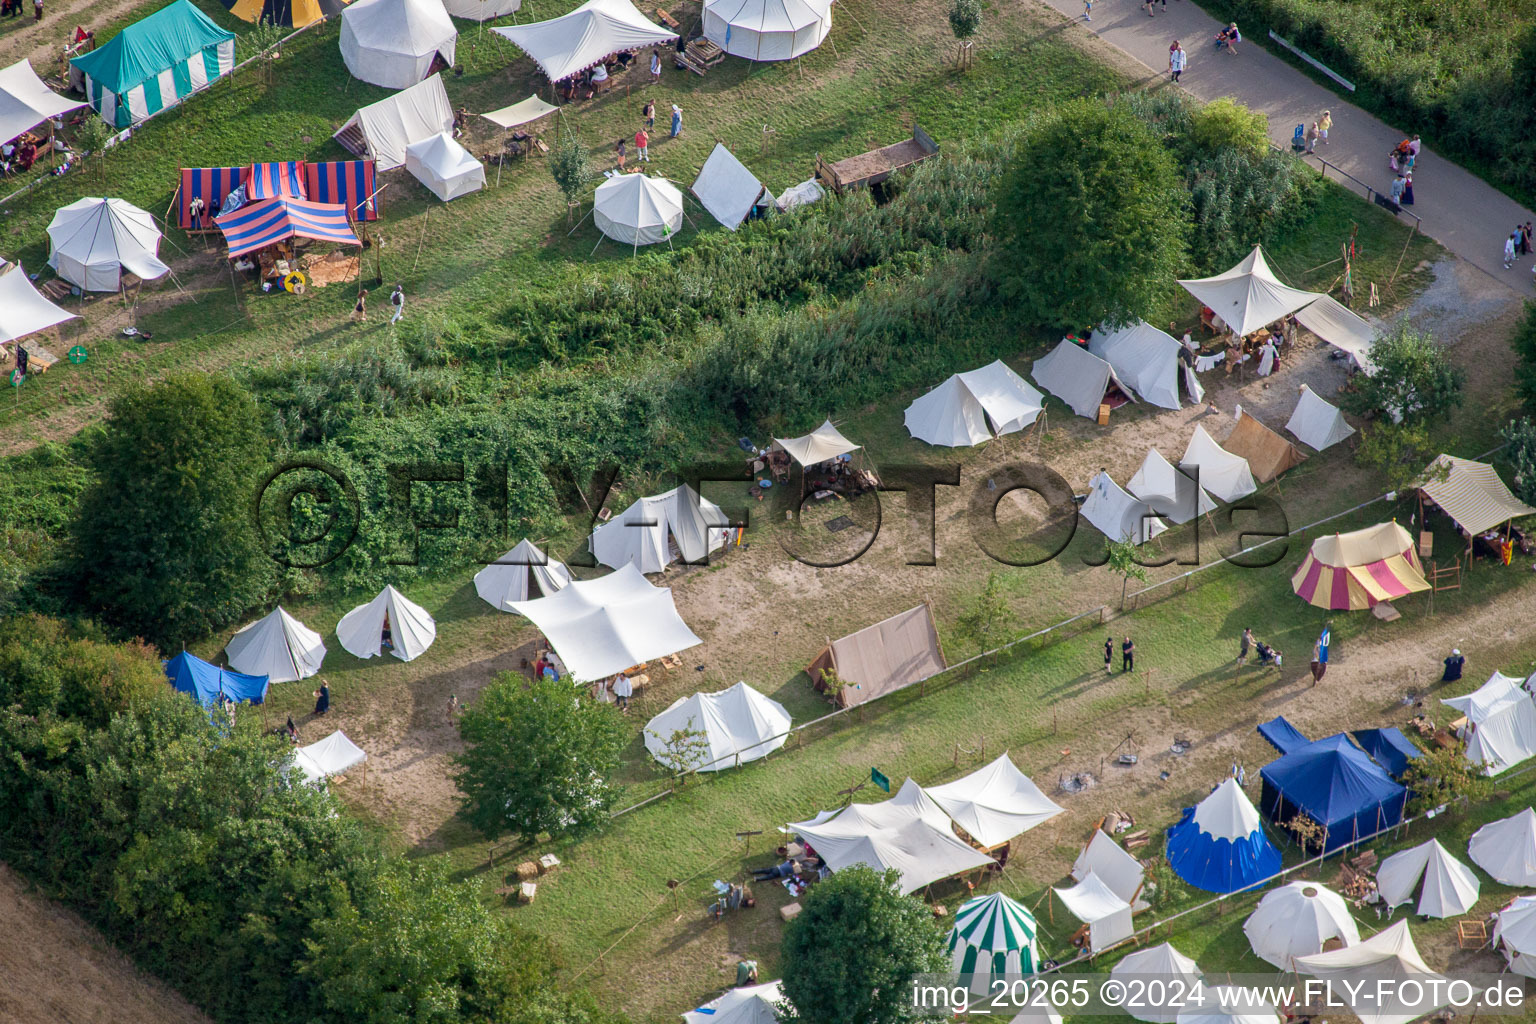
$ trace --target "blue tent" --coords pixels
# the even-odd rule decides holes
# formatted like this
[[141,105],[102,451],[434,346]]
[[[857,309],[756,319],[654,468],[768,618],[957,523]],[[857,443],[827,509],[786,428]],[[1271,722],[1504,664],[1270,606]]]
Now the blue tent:
[[1226,894],[1248,889],[1277,874],[1281,868],[1281,854],[1264,833],[1260,815],[1234,779],[1228,778],[1196,806],[1186,808],[1180,821],[1168,830],[1166,852],[1168,864],[1177,876],[1190,885],[1205,891]]
[[1400,778],[1411,760],[1423,757],[1423,752],[1395,726],[1382,729],[1367,729],[1354,731],[1352,735],[1358,744],[1394,778]]
[[1257,730],[1280,754],[1284,755],[1307,745],[1310,741],[1281,715],[1273,719],[1257,726]]
[[1327,828],[1325,852],[1331,852],[1343,845],[1400,823],[1409,793],[1342,733],[1312,742],[1294,750],[1261,769],[1263,784],[1261,807],[1268,819],[1283,826],[1300,812]]
[[240,673],[214,665],[184,651],[164,663],[165,671],[175,690],[193,695],[204,707],[211,707],[216,704],[221,693],[236,702],[264,703],[269,683],[268,677]]

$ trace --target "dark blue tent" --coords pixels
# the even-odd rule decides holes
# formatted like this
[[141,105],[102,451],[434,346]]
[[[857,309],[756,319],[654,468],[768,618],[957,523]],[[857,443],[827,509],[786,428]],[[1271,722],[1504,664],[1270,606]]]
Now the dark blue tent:
[[221,693],[236,702],[263,703],[268,689],[269,677],[239,673],[212,664],[184,651],[164,663],[165,671],[175,690],[193,695],[203,706],[210,707],[216,704]]
[[1191,886],[1210,892],[1226,894],[1250,888],[1279,873],[1281,869],[1281,854],[1264,833],[1260,816],[1234,779],[1227,779],[1197,806],[1185,808],[1181,821],[1167,831],[1166,860],[1176,875]]
[[1352,735],[1358,744],[1394,778],[1401,778],[1410,761],[1423,756],[1423,752],[1395,726],[1382,729],[1367,729],[1354,731]]
[[1282,826],[1301,812],[1327,829],[1325,853],[1400,823],[1409,793],[1342,732],[1295,749],[1261,769],[1263,784],[1261,808],[1268,819]]
[[1280,754],[1284,755],[1307,745],[1310,741],[1281,715],[1273,719],[1257,726],[1257,730]]

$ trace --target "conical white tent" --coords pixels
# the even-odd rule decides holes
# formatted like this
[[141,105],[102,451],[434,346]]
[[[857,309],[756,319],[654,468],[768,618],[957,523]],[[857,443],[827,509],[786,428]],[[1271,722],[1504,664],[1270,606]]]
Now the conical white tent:
[[1286,429],[1304,443],[1317,450],[1323,450],[1346,439],[1355,432],[1345,420],[1341,410],[1320,397],[1303,383],[1295,410],[1286,425]]
[[391,631],[391,654],[404,661],[411,661],[427,650],[436,638],[435,620],[426,610],[407,599],[392,586],[387,585],[374,599],[349,611],[336,626],[336,634],[344,649],[358,658],[367,659],[383,653],[383,630],[387,620]]
[[686,1024],[778,1024],[777,1009],[783,1000],[781,982],[777,980],[763,984],[732,989],[697,1009],[681,1015]]
[[668,181],[639,173],[614,175],[606,180],[595,190],[593,214],[595,226],[607,237],[636,247],[669,240],[681,228],[683,217],[683,201],[681,192]]
[[[648,751],[671,771],[718,771],[764,757],[785,745],[792,718],[781,704],[765,696],[742,681],[727,690],[682,697],[648,722],[644,731],[644,742]],[[686,757],[666,748],[669,742],[678,731],[702,733],[700,749],[690,748]]]
[[1536,886],[1536,812],[1529,807],[1517,814],[1482,826],[1471,838],[1468,849],[1469,858],[1498,882],[1511,886]]
[[851,442],[840,433],[828,418],[824,423],[809,434],[795,438],[785,439],[773,438],[769,450],[783,450],[803,467],[811,467],[857,450],[860,446]]
[[1417,846],[1395,854],[1382,861],[1377,871],[1377,884],[1380,895],[1389,908],[1410,902],[1422,879],[1422,891],[1415,911],[1418,915],[1440,918],[1457,916],[1466,912],[1476,903],[1480,893],[1480,881],[1470,869],[1447,852],[1435,838]]
[[1483,766],[1484,774],[1496,775],[1536,755],[1536,702],[1521,684],[1521,679],[1506,676],[1496,671],[1482,687],[1470,694],[1442,700],[1442,704],[1461,712],[1467,717],[1469,731],[1465,756],[1470,763]]
[[526,538],[515,547],[475,574],[474,583],[478,596],[500,611],[512,611],[511,604],[535,597],[551,595],[571,582],[570,570],[562,563],[550,558]]
[[412,175],[441,200],[446,202],[482,189],[486,183],[484,166],[445,131],[429,138],[408,145],[406,149],[406,166]]
[[1311,882],[1294,882],[1266,894],[1242,927],[1255,955],[1284,971],[1295,970],[1295,958],[1322,952],[1328,940],[1338,939],[1347,947],[1360,942],[1358,929],[1343,899],[1337,894],[1319,884]]
[[1128,383],[1144,401],[1164,408],[1177,409],[1181,407],[1179,388],[1181,343],[1169,335],[1139,319],[1133,324],[1111,331],[1102,328],[1089,339],[1089,351],[1110,363],[1120,379]]
[[1149,905],[1139,897],[1143,888],[1145,870],[1138,860],[1101,829],[1095,829],[1091,838],[1079,854],[1071,870],[1072,878],[1082,881],[1094,875],[1122,900],[1139,912]]
[[1178,281],[1184,288],[1212,310],[1239,336],[1246,336],[1309,305],[1324,296],[1319,293],[1295,289],[1280,282],[1270,269],[1260,247],[1256,245],[1250,254],[1228,271],[1209,278]]
[[762,183],[744,164],[721,143],[717,143],[690,189],[700,203],[721,225],[734,232],[746,220],[755,207],[774,204],[775,200]]
[[1188,991],[1200,982],[1202,974],[1195,961],[1181,953],[1168,942],[1129,954],[1111,969],[1110,976],[1125,981],[1130,998],[1118,1005],[1133,1018],[1155,1024],[1173,1024],[1177,1015],[1177,1008],[1160,1006],[1146,999],[1149,994],[1155,995],[1160,988],[1171,992]]
[[913,437],[935,445],[956,447],[978,444],[991,439],[994,431],[998,435],[1019,431],[1036,421],[1043,407],[1044,397],[1000,359],[978,369],[953,375],[936,388],[914,401],[905,412],[905,425]]
[[703,35],[729,54],[755,61],[785,60],[797,57],[816,48],[830,31],[832,22],[831,0],[706,0],[703,10]]
[[1257,490],[1257,485],[1246,460],[1225,450],[1212,439],[1202,426],[1197,425],[1180,463],[1180,468],[1193,477],[1200,486],[1218,500],[1232,502]]
[[1217,505],[1202,487],[1198,486],[1191,477],[1175,468],[1157,449],[1151,448],[1137,472],[1128,483],[1130,493],[1150,506],[1153,511],[1177,524],[1184,524],[1199,515],[1209,514],[1217,509]]
[[[623,512],[597,527],[590,539],[591,550],[600,563],[615,568],[634,563],[643,574],[659,572],[679,557],[690,563],[698,563],[725,546],[729,519],[719,506],[703,498],[690,486],[686,484],[667,492],[639,499]],[[669,540],[676,545],[676,555]]]
[[441,0],[356,0],[343,10],[340,49],[346,67],[353,76],[368,83],[390,89],[405,89],[427,78],[434,61],[439,56],[450,66],[454,65],[457,32]]
[[1536,978],[1536,896],[1520,896],[1496,913],[1492,936],[1493,945],[1497,948],[1501,948],[1511,971],[1526,977]]
[[1095,874],[1090,872],[1076,885],[1069,888],[1052,888],[1055,897],[1060,898],[1069,911],[1089,926],[1089,945],[1092,952],[1100,952],[1131,936],[1134,930],[1132,907]]
[[0,342],[14,341],[76,317],[44,297],[33,285],[21,265],[17,263],[0,272]]
[[505,16],[517,12],[521,7],[521,0],[443,0],[443,5],[447,13],[453,17],[482,22]]
[[1296,971],[1327,981],[1335,992],[1351,992],[1350,1011],[1364,1024],[1410,1024],[1447,1004],[1449,998],[1442,998],[1443,984],[1434,992],[1430,983],[1440,976],[1425,963],[1415,947],[1407,921],[1398,921],[1368,939],[1345,948],[1295,958]]
[[969,990],[980,995],[996,995],[998,984],[1008,985],[1023,975],[1035,974],[1040,961],[1036,940],[1036,920],[1027,908],[1000,892],[993,892],[967,900],[956,912],[947,943],[954,971],[966,979]]
[[1097,419],[1099,407],[1112,382],[1130,399],[1134,401],[1134,394],[1119,378],[1109,363],[1071,341],[1062,340],[1050,354],[1033,362],[1031,377],[1043,388],[1063,401],[1078,415],[1093,419]]
[[989,764],[955,781],[924,789],[928,796],[974,839],[989,849],[1007,841],[1062,813],[1064,809],[1052,801],[1026,776],[1016,767],[1006,752]]
[[306,627],[279,606],[273,612],[237,631],[226,645],[225,651],[231,668],[242,673],[268,676],[270,682],[296,681],[316,674],[319,670],[326,650],[321,635]]
[[304,775],[309,784],[314,785],[333,775],[339,774],[366,760],[367,754],[338,729],[325,738],[312,744],[294,750],[294,764]]
[[617,53],[669,44],[678,38],[677,33],[660,27],[646,17],[628,0],[588,0],[573,11],[554,19],[523,25],[498,27],[491,30],[510,40],[534,60],[550,81],[556,82],[577,74]]
[[1264,993],[1257,989],[1244,989],[1238,986],[1202,986],[1198,997],[1186,998],[1185,1008],[1180,1010],[1175,1017],[1177,1024],[1280,1024],[1281,1019],[1272,1006],[1267,1006],[1260,997]]
[[1142,544],[1168,529],[1147,503],[1137,500],[1116,484],[1106,471],[1101,471],[1090,480],[1088,495],[1081,508],[1081,515],[1113,541]]
[[49,265],[64,279],[86,291],[118,291],[122,273],[126,271],[144,280],[157,279],[170,271],[157,255],[161,234],[149,213],[123,200],[114,198],[84,198],[57,210],[47,229],[51,250]]
[[1252,888],[1278,873],[1281,867],[1281,854],[1264,833],[1260,814],[1234,778],[1228,777],[1194,807],[1187,809],[1180,821],[1167,831],[1166,861],[1175,874],[1190,885],[1210,892],[1229,893]]

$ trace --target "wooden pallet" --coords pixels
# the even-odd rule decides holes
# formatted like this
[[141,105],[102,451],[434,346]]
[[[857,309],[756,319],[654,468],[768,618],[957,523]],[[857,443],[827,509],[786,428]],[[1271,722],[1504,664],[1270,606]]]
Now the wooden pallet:
[[671,16],[667,10],[657,7],[655,10],[656,17],[664,24],[668,27],[675,29],[679,27],[679,23],[675,18]]
[[689,42],[683,51],[675,53],[676,66],[702,76],[706,74],[709,68],[723,62],[726,56],[725,52],[715,44],[702,37]]

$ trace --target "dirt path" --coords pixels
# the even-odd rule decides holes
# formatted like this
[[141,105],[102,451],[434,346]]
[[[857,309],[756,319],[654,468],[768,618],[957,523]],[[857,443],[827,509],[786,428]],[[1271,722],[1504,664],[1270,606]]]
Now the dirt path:
[[24,16],[0,21],[0,68],[24,58],[29,59],[35,71],[45,80],[59,72],[59,56],[64,46],[71,38],[76,25],[98,28],[115,24],[141,6],[146,14],[161,5],[140,0],[112,0],[104,3],[97,0],[45,0],[45,14],[42,23],[32,20],[32,3],[25,4]]

